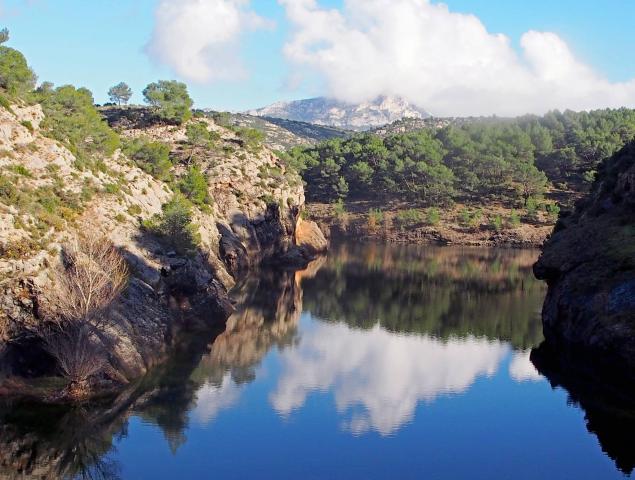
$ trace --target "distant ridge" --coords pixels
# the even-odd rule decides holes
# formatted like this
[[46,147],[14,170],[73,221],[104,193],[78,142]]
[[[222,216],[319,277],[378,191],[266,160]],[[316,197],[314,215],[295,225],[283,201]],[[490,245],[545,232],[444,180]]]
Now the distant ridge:
[[334,99],[323,97],[285,102],[278,102],[265,107],[244,112],[250,115],[297,121],[357,131],[367,130],[389,124],[403,118],[425,119],[431,116],[428,112],[408,102],[401,97],[391,96],[381,96],[372,101],[355,104],[346,103]]

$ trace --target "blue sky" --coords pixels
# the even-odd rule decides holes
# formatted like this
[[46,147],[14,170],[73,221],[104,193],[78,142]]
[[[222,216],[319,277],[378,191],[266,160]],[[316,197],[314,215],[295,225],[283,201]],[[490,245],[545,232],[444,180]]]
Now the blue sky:
[[[144,50],[152,35],[157,0],[0,0],[0,23],[11,30],[10,45],[22,51],[41,80],[48,80],[58,84],[72,83],[92,90],[97,102],[105,101],[107,88],[122,79],[130,84],[136,93],[134,101],[141,102],[140,92],[146,84],[160,78],[180,78],[169,66],[159,64],[148,56]],[[635,3],[628,0],[536,0],[524,2],[511,2],[507,0],[446,0],[450,11],[475,14],[491,33],[502,33],[509,37],[513,48],[520,51],[520,39],[523,33],[532,30],[553,32],[566,42],[577,58],[613,82],[623,82],[635,77],[635,63],[632,59],[635,43],[635,31],[632,22],[635,17]],[[240,39],[240,50],[243,63],[248,73],[247,77],[199,84],[186,80],[197,106],[233,110],[240,110],[260,106],[276,101],[314,96],[324,93],[324,84],[318,76],[294,88],[288,86],[294,67],[281,52],[292,31],[284,9],[276,0],[253,0],[250,7],[259,15],[274,22],[275,27],[251,31]],[[342,0],[318,0],[321,7],[342,8]]]

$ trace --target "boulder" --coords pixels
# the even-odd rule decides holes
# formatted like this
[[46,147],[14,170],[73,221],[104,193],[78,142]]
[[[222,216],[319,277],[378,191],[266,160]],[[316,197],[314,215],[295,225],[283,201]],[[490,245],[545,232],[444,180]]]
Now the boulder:
[[316,222],[303,220],[299,217],[294,237],[297,247],[311,255],[315,255],[325,253],[328,249],[328,242]]

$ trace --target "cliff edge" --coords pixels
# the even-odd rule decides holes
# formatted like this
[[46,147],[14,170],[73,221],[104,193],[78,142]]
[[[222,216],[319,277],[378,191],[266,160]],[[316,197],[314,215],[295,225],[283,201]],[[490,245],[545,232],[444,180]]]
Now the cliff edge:
[[635,372],[635,141],[600,165],[597,178],[588,197],[580,202],[572,213],[561,216],[550,239],[545,243],[542,254],[534,268],[535,276],[548,282],[548,292],[543,309],[543,321],[545,338],[550,345],[595,352],[594,359],[624,367],[631,373]]

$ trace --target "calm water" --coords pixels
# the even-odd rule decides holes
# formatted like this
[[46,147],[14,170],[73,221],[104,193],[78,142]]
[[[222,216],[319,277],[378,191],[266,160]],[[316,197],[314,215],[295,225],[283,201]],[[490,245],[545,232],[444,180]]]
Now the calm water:
[[549,367],[551,382],[540,374],[530,359],[530,351],[542,342],[539,314],[546,288],[530,274],[537,252],[447,248],[356,246],[336,247],[328,258],[312,264],[307,271],[295,273],[268,272],[248,281],[235,294],[239,309],[220,336],[198,335],[185,344],[175,359],[113,399],[80,408],[44,408],[31,405],[5,405],[0,412],[0,478],[76,476],[90,478],[159,479],[194,478],[370,478],[597,479],[621,478],[633,468],[633,411],[596,392]]

